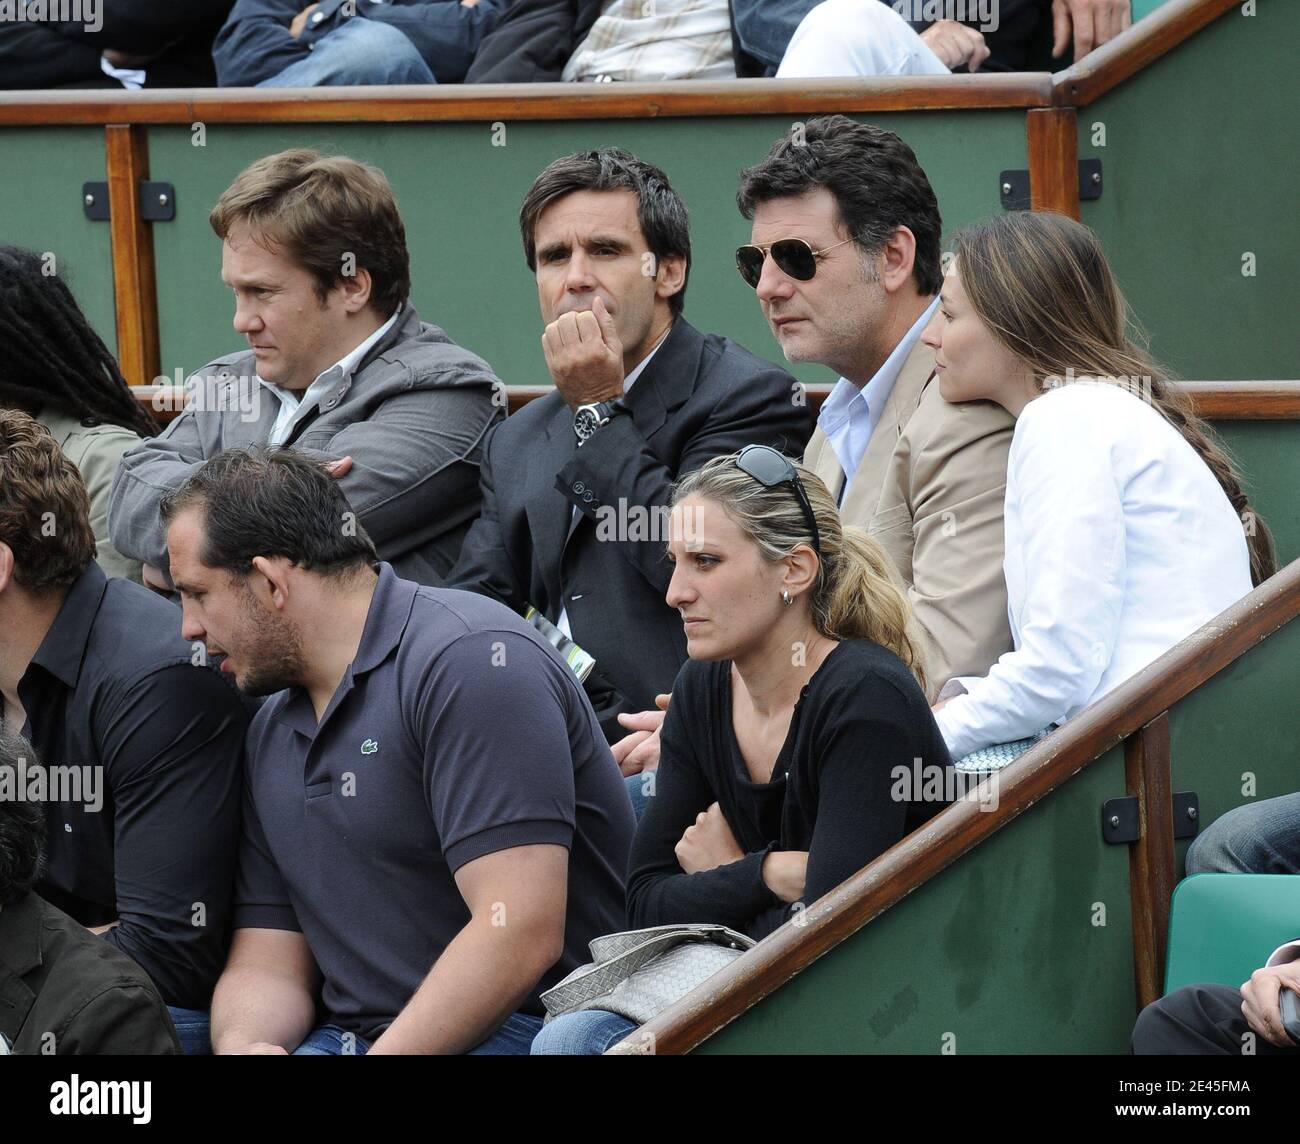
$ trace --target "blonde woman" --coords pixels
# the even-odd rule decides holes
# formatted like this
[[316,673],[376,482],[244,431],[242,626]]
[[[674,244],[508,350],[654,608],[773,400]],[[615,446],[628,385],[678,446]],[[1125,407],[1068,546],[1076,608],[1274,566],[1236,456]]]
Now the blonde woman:
[[[683,616],[689,658],[677,678],[664,724],[656,789],[636,833],[628,878],[628,917],[632,928],[691,922],[721,923],[760,938],[876,858],[944,805],[900,784],[898,768],[915,775],[916,759],[942,773],[950,762],[925,698],[919,654],[907,631],[908,607],[881,549],[858,529],[841,527],[833,500],[819,478],[766,446],[751,445],[737,454],[715,459],[677,483],[667,556],[675,565],[666,600]],[[632,1030],[633,1023],[616,1014],[590,1009],[552,1020],[534,1042],[533,1053],[599,1053]]]
[[935,349],[940,392],[951,403],[982,399],[998,402],[1017,420],[1009,458],[1004,520],[1006,577],[1014,650],[1002,656],[985,677],[950,682],[944,692],[966,690],[935,708],[953,759],[992,744],[1018,740],[1073,716],[1207,622],[1273,572],[1276,562],[1268,529],[1251,510],[1231,462],[1159,365],[1129,338],[1125,303],[1096,238],[1089,229],[1062,215],[1029,212],[1005,215],[960,234],[935,319],[922,338]]

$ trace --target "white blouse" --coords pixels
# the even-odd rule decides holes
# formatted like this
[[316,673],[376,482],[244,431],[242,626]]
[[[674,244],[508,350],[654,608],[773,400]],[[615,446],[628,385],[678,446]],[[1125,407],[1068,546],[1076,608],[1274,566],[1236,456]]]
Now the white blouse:
[[1032,399],[1018,418],[1009,455],[1005,511],[1005,573],[1014,650],[1001,656],[986,676],[961,679],[968,692],[949,701],[935,716],[954,760],[983,747],[1022,738],[1068,719],[1140,670],[1252,589],[1245,528],[1212,472],[1177,430],[1139,394],[1105,381],[1077,380]]

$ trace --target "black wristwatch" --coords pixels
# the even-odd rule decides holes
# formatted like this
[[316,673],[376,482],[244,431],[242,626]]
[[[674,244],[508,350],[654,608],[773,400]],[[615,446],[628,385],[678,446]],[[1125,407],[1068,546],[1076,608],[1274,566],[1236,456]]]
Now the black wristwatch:
[[579,406],[575,411],[573,426],[579,447],[592,437],[598,429],[608,423],[613,417],[630,411],[625,400],[621,397],[610,401]]

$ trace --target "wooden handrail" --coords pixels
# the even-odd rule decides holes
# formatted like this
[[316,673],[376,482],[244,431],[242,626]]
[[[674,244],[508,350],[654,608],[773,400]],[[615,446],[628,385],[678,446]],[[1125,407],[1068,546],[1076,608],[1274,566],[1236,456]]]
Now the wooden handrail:
[[853,112],[1046,107],[1052,100],[1051,74],[1041,72],[948,76],[867,77],[817,80],[746,79],[660,83],[577,84],[563,83],[422,86],[406,85],[312,89],[309,99],[300,91],[251,88],[177,89],[131,92],[47,91],[0,94],[0,125],[29,126],[53,125],[247,123],[573,120]]
[[1163,4],[1124,32],[1052,78],[1053,101],[1057,106],[1078,107],[1086,106],[1187,39],[1230,9],[1240,7],[1242,0],[1166,0]]
[[[1300,420],[1300,380],[1282,381],[1192,381],[1183,383],[1192,394],[1194,407],[1199,416],[1214,421],[1247,420]],[[179,415],[183,407],[184,390],[176,386],[131,386],[138,402],[163,424]],[[529,402],[552,392],[553,386],[533,385],[511,385],[506,388],[509,414],[515,412]],[[825,383],[805,386],[809,408],[816,414],[832,387]]]
[[609,1052],[617,1055],[676,1054],[689,1051],[969,851],[1100,756],[1139,731],[1277,629],[1300,616],[1300,563],[1298,559],[1030,750],[998,775],[998,809],[989,813],[969,798],[955,803],[801,913],[799,926],[789,922]]
[[1241,0],[1166,0],[1165,4],[1055,78],[1048,72],[810,80],[747,79],[639,84],[525,84],[314,88],[307,99],[299,91],[250,88],[164,89],[145,91],[13,91],[0,94],[0,126],[141,124],[250,123],[573,120],[777,114],[807,115],[823,111],[858,112],[1086,106],[1232,8]]

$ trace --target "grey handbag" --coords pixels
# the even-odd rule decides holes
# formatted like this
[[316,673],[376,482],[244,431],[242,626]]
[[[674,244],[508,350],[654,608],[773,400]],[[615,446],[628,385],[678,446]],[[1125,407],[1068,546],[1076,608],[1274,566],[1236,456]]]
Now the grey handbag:
[[541,995],[548,1021],[559,1016],[588,1008],[612,1011],[640,1024],[647,1022],[756,944],[755,940],[721,925],[695,924],[654,927],[599,937],[588,943],[594,962],[579,968]]

